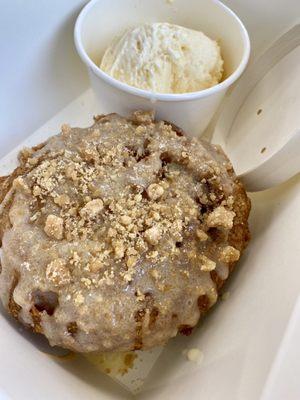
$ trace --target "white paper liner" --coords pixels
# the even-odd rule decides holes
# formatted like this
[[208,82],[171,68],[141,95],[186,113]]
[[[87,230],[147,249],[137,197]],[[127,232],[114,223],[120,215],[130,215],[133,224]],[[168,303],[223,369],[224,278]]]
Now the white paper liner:
[[[158,348],[148,352],[140,352],[132,370],[124,375],[108,375],[116,382],[132,393],[143,392],[147,398],[162,400],[174,397],[169,394],[177,391],[180,398],[207,398],[222,399],[241,395],[246,399],[258,398],[257,391],[261,392],[264,380],[267,376],[287,322],[293,304],[299,293],[299,269],[296,260],[300,257],[298,238],[298,207],[300,199],[296,184],[299,180],[295,179],[282,189],[278,188],[253,196],[252,229],[253,238],[247,256],[239,263],[238,272],[230,287],[230,299],[220,302],[198,327],[190,338],[179,336],[171,340],[165,349]],[[0,175],[9,174],[17,165],[17,154],[24,147],[29,147],[42,142],[50,136],[58,133],[62,124],[67,123],[73,126],[88,126],[93,123],[92,116],[101,113],[101,108],[97,107],[92,91],[88,90],[62,110],[0,161]],[[197,348],[204,353],[204,359],[200,365],[194,362],[187,362],[183,352],[187,349]],[[283,302],[281,296],[272,296],[276,293],[289,293]],[[272,336],[265,333],[272,326]],[[78,358],[68,362],[81,363]],[[289,275],[286,271],[283,265],[289,266]],[[270,227],[270,215],[274,216]],[[255,289],[255,301],[252,297]],[[174,390],[168,388],[176,386]]]

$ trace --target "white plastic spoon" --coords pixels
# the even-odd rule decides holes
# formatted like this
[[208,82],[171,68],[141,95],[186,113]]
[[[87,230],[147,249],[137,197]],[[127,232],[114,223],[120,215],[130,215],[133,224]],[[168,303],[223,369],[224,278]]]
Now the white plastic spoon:
[[240,175],[239,176],[248,191],[252,192],[261,191],[280,184],[291,178],[295,175],[300,172],[300,130],[298,130],[283,147],[260,165],[249,170]]
[[263,54],[249,67],[232,92],[225,101],[216,124],[211,142],[221,145],[232,161],[237,174],[244,183],[247,190],[252,192],[264,190],[282,183],[300,172],[300,23],[283,35]]

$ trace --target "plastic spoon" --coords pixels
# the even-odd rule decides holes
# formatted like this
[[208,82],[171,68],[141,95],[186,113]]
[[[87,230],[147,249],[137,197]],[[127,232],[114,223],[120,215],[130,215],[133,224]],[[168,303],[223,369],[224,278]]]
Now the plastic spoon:
[[244,183],[247,191],[259,191],[267,189],[282,183],[300,172],[300,31],[300,23],[284,34],[249,67],[232,92],[225,100],[213,133],[212,142],[221,145],[232,161],[237,174]]
[[260,165],[249,170],[239,176],[248,191],[252,192],[261,191],[280,184],[288,180],[298,173],[300,172],[300,130],[298,130],[283,147]]

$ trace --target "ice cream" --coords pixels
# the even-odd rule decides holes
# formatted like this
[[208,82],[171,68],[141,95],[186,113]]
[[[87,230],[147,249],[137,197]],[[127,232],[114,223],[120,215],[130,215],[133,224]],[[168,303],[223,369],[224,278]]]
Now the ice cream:
[[201,32],[168,23],[153,23],[139,26],[132,30],[128,31],[120,38],[116,38],[106,51],[99,67],[108,74],[121,81],[135,87],[159,93],[181,93],[199,91],[213,86],[219,83],[223,74],[223,61],[220,48],[217,42],[211,39]]

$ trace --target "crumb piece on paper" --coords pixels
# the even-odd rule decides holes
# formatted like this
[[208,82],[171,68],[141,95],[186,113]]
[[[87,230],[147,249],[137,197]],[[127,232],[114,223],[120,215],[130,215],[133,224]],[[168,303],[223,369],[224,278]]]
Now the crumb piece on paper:
[[183,350],[182,354],[185,356],[188,361],[193,362],[199,364],[202,362],[204,356],[202,351],[196,348],[190,348],[192,349],[187,349]]

